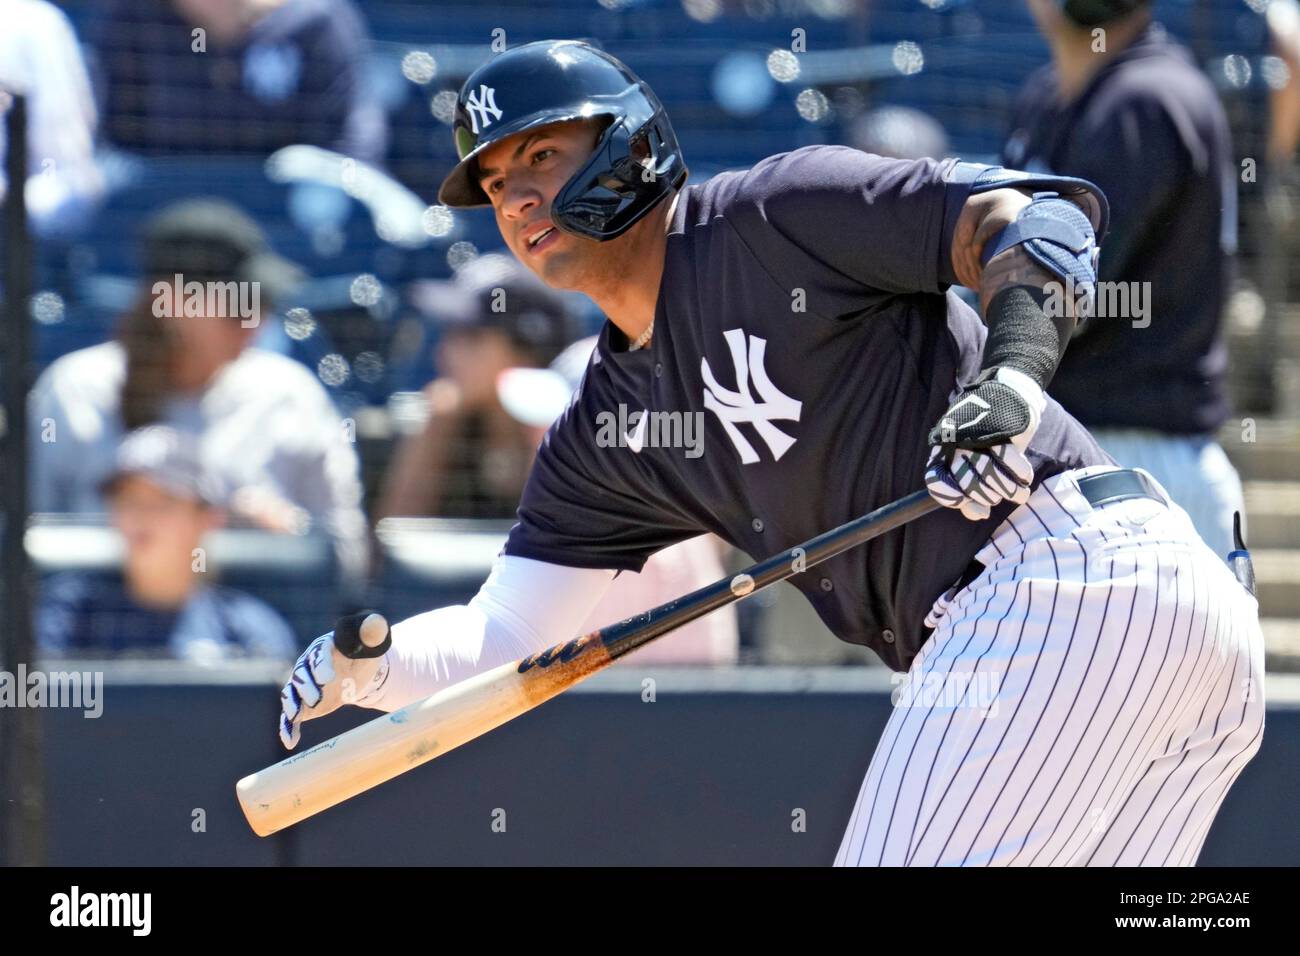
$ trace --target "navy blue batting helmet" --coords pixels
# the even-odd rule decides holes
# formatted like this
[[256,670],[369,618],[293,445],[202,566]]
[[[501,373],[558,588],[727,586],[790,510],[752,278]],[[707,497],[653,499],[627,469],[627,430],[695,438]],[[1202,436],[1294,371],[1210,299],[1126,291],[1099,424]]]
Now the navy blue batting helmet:
[[608,119],[591,159],[563,186],[552,202],[550,218],[562,230],[601,242],[623,234],[686,180],[687,171],[677,140],[662,106],[652,90],[618,59],[583,42],[567,40],[531,42],[499,54],[469,75],[458,98],[452,132],[460,161],[441,184],[438,200],[451,207],[471,207],[491,204],[478,182],[477,158],[485,148],[517,132],[552,123],[583,118]]

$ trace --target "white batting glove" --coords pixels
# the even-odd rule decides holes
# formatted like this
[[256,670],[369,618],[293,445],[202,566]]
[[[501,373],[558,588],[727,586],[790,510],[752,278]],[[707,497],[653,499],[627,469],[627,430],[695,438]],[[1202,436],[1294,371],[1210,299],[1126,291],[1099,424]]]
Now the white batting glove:
[[1008,500],[1021,505],[1028,500],[1034,472],[1025,451],[1040,422],[1046,401],[1042,388],[1026,374],[1010,368],[998,368],[994,374],[985,373],[974,384],[962,392],[930,432],[931,451],[925,478],[930,495],[944,507],[957,508],[971,521],[988,518],[993,508]]
[[295,664],[290,678],[281,691],[281,712],[278,735],[286,749],[292,750],[300,740],[301,722],[328,714],[346,704],[355,703],[382,683],[387,673],[386,653],[391,645],[391,630],[382,616],[369,610],[339,618],[334,630],[314,640]]

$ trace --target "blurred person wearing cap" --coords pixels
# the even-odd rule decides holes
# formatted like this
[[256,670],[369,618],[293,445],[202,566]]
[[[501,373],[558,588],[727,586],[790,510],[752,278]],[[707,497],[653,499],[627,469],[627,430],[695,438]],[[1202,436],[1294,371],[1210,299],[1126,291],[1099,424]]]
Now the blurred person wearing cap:
[[413,516],[508,518],[514,515],[539,437],[502,407],[495,383],[506,369],[543,368],[572,340],[575,320],[566,300],[509,257],[489,253],[463,266],[452,280],[418,283],[413,290],[414,303],[439,329],[436,357],[438,376],[423,390],[429,412],[422,429],[402,442],[387,473],[376,517]]
[[[721,558],[727,546],[714,534],[704,534],[670,546],[650,556],[640,572],[621,571],[577,632],[589,633],[660,605],[723,578],[726,573]],[[500,402],[512,416],[532,429],[536,449],[549,427],[568,407],[595,349],[598,337],[592,336],[572,344],[546,369],[528,368],[507,369],[496,380]],[[734,606],[726,606],[685,625],[636,651],[635,666],[651,664],[729,664],[738,661],[739,635]],[[633,666],[624,661],[615,666]]]
[[204,663],[234,657],[291,658],[297,649],[291,628],[274,610],[256,598],[206,581],[204,567],[194,557],[206,534],[223,524],[221,481],[204,468],[192,435],[156,424],[129,434],[119,446],[115,467],[102,484],[114,527],[121,533],[124,550],[121,581],[75,572],[56,575],[44,585],[36,617],[39,650],[44,656],[164,656]]
[[357,454],[327,393],[310,370],[286,357],[250,346],[262,320],[270,316],[269,304],[301,279],[297,267],[273,253],[256,223],[236,207],[215,199],[193,199],[166,208],[146,224],[143,245],[145,272],[135,303],[120,320],[115,340],[61,356],[39,377],[28,399],[31,443],[31,505],[33,512],[102,513],[101,485],[113,468],[117,444],[126,433],[152,423],[164,423],[196,437],[203,462],[231,491],[229,510],[233,521],[285,533],[302,533],[312,526],[332,536],[344,574],[360,575],[366,564],[366,532]]

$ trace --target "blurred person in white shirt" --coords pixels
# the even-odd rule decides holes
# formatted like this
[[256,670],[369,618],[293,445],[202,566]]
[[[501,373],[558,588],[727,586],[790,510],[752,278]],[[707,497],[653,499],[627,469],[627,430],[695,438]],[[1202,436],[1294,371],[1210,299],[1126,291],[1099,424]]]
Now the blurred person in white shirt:
[[[300,279],[297,267],[273,253],[256,223],[236,207],[218,200],[194,199],[168,206],[145,226],[145,274],[136,303],[121,319],[115,340],[66,354],[47,367],[29,395],[31,502],[33,512],[94,513],[106,511],[101,486],[112,469],[117,446],[127,432],[152,424],[165,424],[196,437],[203,463],[231,492],[229,510],[232,521],[290,534],[317,528],[332,536],[342,570],[352,579],[365,573],[367,542],[357,451],[324,387],[310,370],[289,358],[251,346],[261,320],[271,318],[268,303]],[[183,290],[237,290],[237,296],[202,296],[202,303]]]
[[[93,155],[97,115],[88,76],[72,25],[58,8],[44,0],[0,0],[0,117],[5,113],[9,94],[21,94],[27,98],[28,177],[24,194],[33,229],[40,235],[54,235],[75,227],[93,208],[104,189],[104,181]],[[9,191],[3,162],[7,152],[7,136],[4,124],[0,121],[0,202]]]

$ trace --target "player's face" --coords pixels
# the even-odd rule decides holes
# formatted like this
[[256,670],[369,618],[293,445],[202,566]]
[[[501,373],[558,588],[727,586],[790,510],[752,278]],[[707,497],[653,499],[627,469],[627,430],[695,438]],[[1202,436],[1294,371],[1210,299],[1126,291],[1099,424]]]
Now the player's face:
[[598,141],[602,123],[595,120],[574,120],[549,125],[512,135],[486,149],[479,157],[480,186],[490,199],[502,237],[516,258],[553,288],[580,289],[599,260],[601,243],[562,232],[549,219],[552,202],[559,191],[590,157]]

